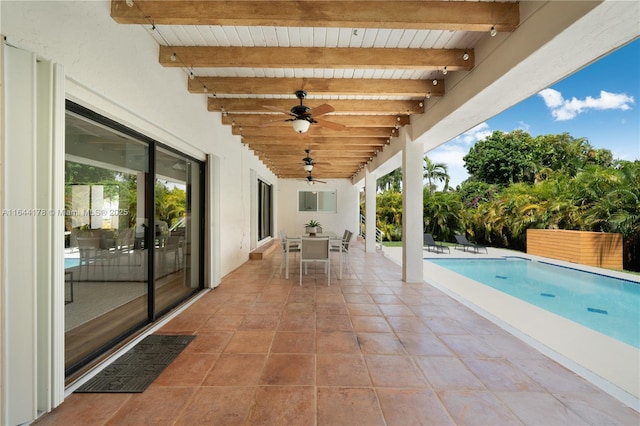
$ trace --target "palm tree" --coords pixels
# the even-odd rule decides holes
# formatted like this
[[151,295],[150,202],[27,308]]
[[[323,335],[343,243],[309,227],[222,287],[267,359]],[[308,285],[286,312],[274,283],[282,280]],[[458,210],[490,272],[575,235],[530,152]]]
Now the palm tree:
[[435,163],[430,160],[426,155],[424,158],[424,177],[427,181],[427,184],[430,192],[433,193],[436,187],[435,183],[445,181],[445,188],[442,190],[446,192],[450,176],[448,174],[447,165],[443,163]]

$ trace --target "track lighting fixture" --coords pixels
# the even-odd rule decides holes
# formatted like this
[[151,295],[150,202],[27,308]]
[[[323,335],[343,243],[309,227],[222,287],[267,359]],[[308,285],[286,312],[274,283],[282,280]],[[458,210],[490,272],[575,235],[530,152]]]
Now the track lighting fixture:
[[193,72],[191,70],[189,77],[191,80],[194,80],[195,76]]
[[132,0],[126,0],[126,5],[129,7],[133,7],[134,5],[134,1]]
[[443,75],[446,75],[448,73],[447,66],[445,66],[442,72]]
[[173,52],[170,57],[170,59],[173,63],[174,62],[177,60],[177,56],[175,52]]
[[430,99],[431,95],[430,91],[429,93],[428,91],[425,96],[427,98],[425,99]]
[[432,82],[433,86],[437,86],[438,82],[436,78],[434,78]]
[[464,61],[468,61],[470,57],[467,51],[465,49],[465,51],[462,57]]
[[490,32],[491,37],[495,37],[497,34],[497,29],[496,31],[495,26],[492,26]]

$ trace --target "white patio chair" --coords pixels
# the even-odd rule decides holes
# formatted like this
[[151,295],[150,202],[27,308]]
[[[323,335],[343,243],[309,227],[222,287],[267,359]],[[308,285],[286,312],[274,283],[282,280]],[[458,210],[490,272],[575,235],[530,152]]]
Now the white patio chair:
[[307,263],[312,262],[319,262],[325,264],[325,271],[327,275],[328,284],[330,287],[330,246],[329,237],[301,237],[300,266],[300,286],[302,286],[302,267],[305,263],[305,272],[306,270]]

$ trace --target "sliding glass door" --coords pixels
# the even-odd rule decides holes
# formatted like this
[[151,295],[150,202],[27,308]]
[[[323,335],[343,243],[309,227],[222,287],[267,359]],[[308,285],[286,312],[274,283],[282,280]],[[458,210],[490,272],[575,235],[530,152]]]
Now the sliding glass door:
[[105,352],[202,288],[202,260],[203,234],[201,229],[203,212],[203,163],[161,146],[156,142],[68,101],[66,119],[65,202],[65,334],[66,348],[65,365],[67,376],[73,375]]

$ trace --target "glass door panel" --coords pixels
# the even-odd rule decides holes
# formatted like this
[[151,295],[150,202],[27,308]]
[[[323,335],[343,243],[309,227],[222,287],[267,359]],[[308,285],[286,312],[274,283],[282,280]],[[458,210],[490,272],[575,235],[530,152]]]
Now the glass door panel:
[[185,157],[165,149],[157,148],[156,153],[155,174],[155,221],[154,264],[155,312],[160,313],[170,308],[201,288],[200,266],[201,252],[201,181],[200,164]]
[[148,145],[68,110],[66,117],[65,206],[65,334],[66,346],[65,367],[68,375],[82,366],[115,341],[119,340],[137,326],[148,321],[148,290],[145,231],[149,216],[146,208],[148,196],[147,186],[149,149]]

